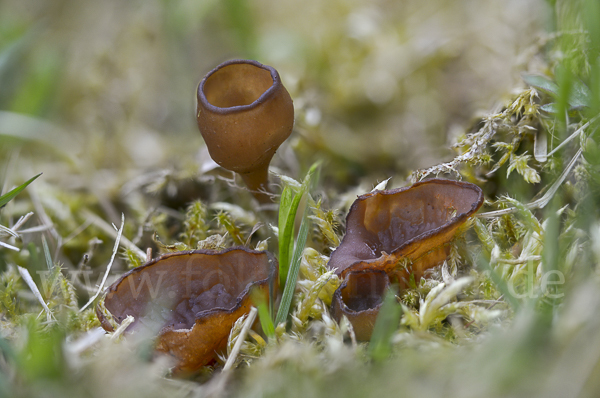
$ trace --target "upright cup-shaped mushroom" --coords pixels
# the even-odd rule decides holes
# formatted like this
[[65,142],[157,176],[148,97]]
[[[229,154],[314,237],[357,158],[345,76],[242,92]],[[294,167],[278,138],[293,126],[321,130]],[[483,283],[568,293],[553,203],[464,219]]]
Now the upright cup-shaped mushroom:
[[335,292],[332,301],[331,308],[334,319],[340,321],[342,316],[346,316],[352,325],[357,340],[362,341],[369,341],[380,309],[383,303],[383,299],[385,292],[390,286],[389,278],[385,272],[380,270],[363,270],[348,273],[345,279]]
[[267,197],[259,192],[268,191],[268,166],[276,150],[291,134],[294,121],[294,111],[291,97],[281,82],[278,72],[272,67],[250,60],[233,60],[221,64],[207,74],[199,85],[197,95],[198,102],[197,113],[198,126],[213,160],[224,168],[239,173],[246,184],[259,200],[266,201]]

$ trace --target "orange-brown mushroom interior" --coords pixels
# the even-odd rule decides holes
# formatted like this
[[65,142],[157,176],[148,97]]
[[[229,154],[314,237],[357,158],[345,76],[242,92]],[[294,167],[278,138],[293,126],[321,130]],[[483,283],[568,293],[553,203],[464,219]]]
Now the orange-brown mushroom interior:
[[389,285],[389,280],[387,276],[384,272],[355,272],[347,274],[346,285],[341,290],[341,296],[344,303],[348,309],[357,312],[366,310],[378,307],[382,302],[382,298],[385,290]]
[[478,200],[478,195],[476,191],[459,186],[447,184],[424,184],[402,192],[401,201],[392,194],[381,194],[375,196],[365,203],[364,213],[361,220],[354,218],[348,222],[361,222],[366,232],[365,236],[372,247],[375,255],[379,256],[382,251],[389,253],[424,233],[431,231],[445,224],[458,214],[467,213]]
[[[337,268],[338,275],[355,264],[364,263],[351,269],[377,268],[377,264],[368,265],[379,259],[389,262],[388,255],[406,256],[413,260],[449,240],[461,223],[481,206],[483,198],[480,190],[476,185],[445,180],[431,180],[416,184],[409,188],[374,192],[359,197],[352,207],[347,218],[347,232],[341,244],[334,252],[329,263],[329,268]],[[387,268],[396,264],[390,264],[378,268]],[[400,258],[396,258],[393,262],[397,262]]]
[[209,103],[217,107],[225,108],[237,106],[249,105],[255,101],[274,84],[270,71],[261,68],[251,64],[240,63],[238,64],[231,64],[221,68],[208,77],[204,84],[204,93]]

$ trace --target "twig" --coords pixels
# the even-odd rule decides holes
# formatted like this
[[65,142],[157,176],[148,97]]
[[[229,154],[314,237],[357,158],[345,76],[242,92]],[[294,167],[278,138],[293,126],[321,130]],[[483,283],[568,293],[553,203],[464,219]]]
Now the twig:
[[31,233],[42,232],[50,229],[53,227],[46,225],[40,225],[38,226],[29,228],[19,231],[19,234],[27,234]]
[[[565,169],[554,183],[542,197],[524,206],[530,209],[540,209],[545,207],[550,201],[564,181],[580,156],[581,156],[583,149],[580,148],[573,158],[571,160]],[[517,211],[517,207],[510,207],[505,209],[487,212],[478,214],[477,217],[484,218],[491,218],[512,213]]]
[[501,295],[495,302],[490,305],[487,309],[490,310],[496,305],[503,302],[506,303],[503,299],[504,295]]
[[223,372],[226,372],[231,369],[236,360],[242,345],[245,340],[248,331],[256,319],[257,311],[256,307],[251,307],[248,317],[244,323],[239,335],[229,356],[223,368]]
[[534,256],[536,255],[528,257],[515,259],[506,259],[498,258],[496,262],[501,263],[512,265],[516,265],[525,263],[529,261],[539,261],[543,258],[540,256]]
[[122,212],[121,219],[121,226],[118,231],[112,255],[101,283],[96,293],[92,298],[91,296],[90,300],[78,311],[81,312],[87,308],[100,294],[108,277],[118,249],[121,238],[124,225],[124,215]]
[[34,214],[33,212],[29,212],[23,216],[22,215],[12,228],[11,227],[12,231],[17,232],[24,223],[29,220],[30,217]]
[[480,155],[484,153],[488,143],[496,133],[497,130],[494,118],[501,117],[505,117],[511,107],[507,107],[505,111],[499,114],[495,114],[487,116],[481,129],[471,137],[473,139],[473,143],[467,151],[453,159],[452,161],[440,164],[429,168],[423,171],[419,170],[411,175],[412,182],[416,182],[435,172],[439,173],[443,171],[456,173],[460,178],[460,174],[455,169],[456,166]]
[[600,116],[596,116],[578,129],[567,138],[549,153],[548,154],[547,156],[550,156],[560,149],[574,138],[579,135],[583,133],[583,132],[589,125],[597,120]]
[[43,298],[37,286],[33,280],[28,270],[25,268],[17,266],[19,273],[28,286],[42,306],[46,314],[48,323],[52,320],[52,313]]
[[0,224],[0,232],[4,232],[6,234],[11,236],[15,238],[18,238],[18,234],[11,229],[4,226]]
[[236,360],[242,345],[246,338],[246,336],[256,317],[258,311],[255,307],[251,307],[250,311],[239,334],[232,350],[226,362],[220,375],[219,375],[206,385],[206,389],[204,390],[202,395],[206,397],[217,398],[223,396],[225,386],[231,374],[231,370]]
[[134,316],[128,315],[121,323],[118,328],[114,331],[110,337],[110,340],[113,341],[119,337],[128,327],[131,323],[132,324],[135,320]]
[[[115,232],[114,228],[101,218],[95,214],[88,210],[84,210],[84,215],[88,218],[92,220],[95,225],[106,233],[116,238],[117,234]],[[143,261],[144,261],[146,257],[146,253],[143,251],[128,239],[122,235],[121,240],[122,245],[135,252],[138,257]]]
[[14,246],[8,244],[1,241],[0,242],[0,246],[2,246],[8,249],[13,250],[19,252],[20,250],[20,249]]

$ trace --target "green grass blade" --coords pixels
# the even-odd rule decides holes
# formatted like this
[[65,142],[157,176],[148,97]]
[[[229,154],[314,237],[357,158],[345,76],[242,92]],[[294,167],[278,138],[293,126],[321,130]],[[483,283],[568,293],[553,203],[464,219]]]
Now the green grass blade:
[[47,241],[44,235],[42,235],[42,240],[43,248],[47,265],[48,269],[51,270],[55,267],[54,266]]
[[[312,165],[304,179],[299,190],[294,195],[291,187],[287,186],[282,193],[280,204],[279,223],[279,270],[280,286],[284,287],[282,299],[276,317],[276,325],[284,321],[287,317],[293,296],[298,275],[302,254],[307,241],[309,223],[308,218],[308,207],[309,197],[307,197],[303,207],[302,220],[295,247],[293,238],[295,221],[298,210],[302,199],[309,191],[314,184],[314,175],[318,172],[319,162]],[[293,252],[291,262],[289,255]]]
[[269,310],[267,304],[263,301],[257,306],[259,318],[263,332],[270,339],[275,338],[275,330],[273,321],[269,314]]
[[270,339],[275,337],[275,330],[272,318],[269,312],[269,307],[268,307],[264,292],[258,289],[253,289],[250,293],[253,304],[257,307],[259,318],[263,332]]
[[22,191],[30,184],[41,175],[43,174],[41,173],[33,177],[21,185],[17,187],[5,194],[1,196],[0,197],[0,208],[4,207],[7,203],[15,197]]
[[286,185],[281,195],[278,220],[279,238],[279,274],[280,286],[285,286],[290,264],[290,253],[292,253],[294,248],[294,241],[293,236],[296,216],[299,205],[304,193],[308,192],[313,188],[316,183],[315,175],[318,177],[320,162],[315,162],[310,168],[305,177],[299,190],[289,185]]
[[321,162],[319,161],[312,164],[303,182],[303,185],[307,187],[307,189],[311,190],[314,189],[320,177],[320,166]]
[[278,226],[279,234],[278,232],[279,255],[279,270],[280,286],[284,286],[285,280],[281,278],[282,272],[287,275],[287,271],[289,260],[289,251],[290,241],[285,239],[287,238],[292,239],[288,236],[284,238],[287,220],[291,209],[294,196],[291,186],[286,185],[283,190],[280,201],[278,220]]
[[279,230],[279,272],[280,286],[285,286],[290,266],[289,256],[293,249],[294,240],[293,239],[295,220],[298,208],[302,197],[306,189],[304,183],[301,190],[295,194],[287,212],[287,216],[285,221],[284,228]]
[[301,225],[292,259],[290,268],[283,293],[280,305],[277,314],[275,324],[277,325],[286,320],[294,293],[302,256],[306,243],[308,234],[309,224],[307,204],[305,204]]
[[278,227],[280,232],[285,228],[285,224],[293,199],[293,193],[291,188],[287,184],[282,191],[279,207],[278,223]]
[[386,291],[383,303],[376,320],[369,346],[369,354],[374,361],[381,361],[389,357],[391,350],[391,337],[398,328],[402,312],[402,308],[396,300],[396,290],[392,288]]

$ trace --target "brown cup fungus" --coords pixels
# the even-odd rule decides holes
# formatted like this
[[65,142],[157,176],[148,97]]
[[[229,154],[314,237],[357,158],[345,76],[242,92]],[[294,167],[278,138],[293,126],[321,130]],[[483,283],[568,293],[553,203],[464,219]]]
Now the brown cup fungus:
[[383,301],[383,296],[390,283],[389,278],[385,272],[380,270],[363,270],[348,273],[345,279],[335,292],[332,301],[332,316],[339,321],[344,314],[353,326],[353,329],[357,340],[362,341],[369,341],[375,322]]
[[245,183],[259,200],[264,202],[269,198],[260,192],[268,191],[268,166],[276,150],[291,134],[294,121],[294,111],[291,97],[281,82],[278,72],[272,67],[250,60],[233,60],[221,64],[207,74],[199,85],[197,93],[197,118],[198,126],[213,160],[224,168],[240,174]]
[[[383,191],[376,191],[358,197],[350,209],[346,223],[346,233],[340,245],[333,253],[328,264],[345,282],[337,290],[346,289],[348,293],[336,292],[333,306],[336,317],[340,319],[344,309],[350,309],[350,303],[369,293],[365,291],[370,289],[373,294],[379,294],[379,288],[375,286],[366,286],[363,279],[352,276],[359,271],[382,271],[394,282],[403,286],[412,273],[417,283],[427,269],[442,263],[448,256],[451,241],[458,228],[482,206],[483,194],[480,188],[470,183],[439,179],[431,179],[414,184],[410,187]],[[349,318],[355,329],[372,329],[374,316],[371,308],[366,311],[358,311]],[[361,333],[364,338],[371,333]],[[356,298],[354,292],[361,292]]]
[[121,323],[129,314],[136,319],[127,329],[127,333],[157,335],[156,350],[170,355],[177,360],[176,372],[192,372],[214,361],[218,353],[226,347],[229,334],[235,321],[251,309],[250,290],[256,288],[268,292],[269,281],[277,282],[277,262],[270,252],[262,252],[241,248],[233,248],[220,252],[204,250],[188,251],[166,254],[128,272],[108,288],[103,305],[110,314],[104,313],[99,305],[95,310],[104,330],[113,331],[112,322],[106,317],[112,315],[113,321]]

